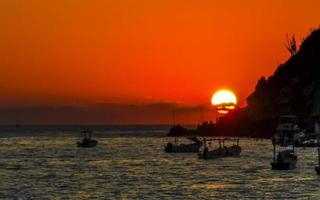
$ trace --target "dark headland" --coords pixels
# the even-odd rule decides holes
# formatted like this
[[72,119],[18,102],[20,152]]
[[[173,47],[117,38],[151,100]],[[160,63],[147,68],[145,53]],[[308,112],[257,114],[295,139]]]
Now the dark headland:
[[187,135],[210,136],[237,136],[263,138],[270,138],[273,133],[281,115],[293,115],[297,116],[299,126],[307,131],[313,131],[314,125],[314,113],[319,112],[320,104],[320,28],[312,31],[308,37],[303,40],[298,51],[292,52],[292,56],[283,64],[279,65],[275,72],[268,78],[262,77],[258,80],[254,91],[247,98],[247,106],[230,113],[224,116],[215,124],[206,124],[200,125],[195,129],[191,130],[180,126],[176,126],[171,129],[168,136],[183,136]]

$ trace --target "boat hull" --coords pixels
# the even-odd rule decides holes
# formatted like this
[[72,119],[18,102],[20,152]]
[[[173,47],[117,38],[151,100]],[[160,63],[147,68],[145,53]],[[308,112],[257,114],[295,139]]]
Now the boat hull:
[[203,160],[210,159],[216,159],[220,158],[225,157],[225,154],[223,153],[211,153],[207,154],[203,152],[202,152],[198,154],[198,158],[201,159],[205,159]]
[[312,143],[310,144],[296,144],[295,147],[312,147],[310,148],[316,147],[320,147],[320,144],[316,144]]
[[287,162],[283,163],[273,162],[271,163],[272,169],[273,170],[291,170],[296,168],[296,165],[292,163]]
[[186,144],[178,145],[173,145],[170,143],[169,142],[165,148],[165,152],[170,153],[195,153],[199,152],[199,150],[202,145],[201,143],[199,144],[190,144],[184,145]]
[[318,165],[316,168],[315,166],[315,170],[319,176],[320,174],[320,167]]
[[229,157],[227,156],[232,157],[239,157],[241,152],[241,147],[236,145],[229,147],[227,147],[226,156]]
[[91,147],[95,147],[98,143],[98,141],[94,140],[92,140],[88,142],[77,142],[77,146],[80,147],[87,147],[85,148]]
[[202,152],[198,154],[198,158],[201,159],[215,159],[225,157],[239,157],[241,152],[241,147],[236,145],[233,146],[224,148],[220,148],[212,150],[213,151],[208,151],[208,149],[206,149]]
[[284,150],[286,151],[279,152],[277,157],[271,164],[273,170],[290,170],[296,168],[296,164],[298,160],[297,155],[294,154],[293,150]]

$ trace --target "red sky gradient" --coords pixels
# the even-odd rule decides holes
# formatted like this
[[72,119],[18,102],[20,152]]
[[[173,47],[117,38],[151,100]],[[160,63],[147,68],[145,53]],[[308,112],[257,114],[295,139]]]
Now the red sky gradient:
[[[278,65],[290,57],[284,46],[286,33],[295,34],[299,41],[308,34],[311,28],[318,27],[320,23],[320,1],[316,0],[295,1],[291,0],[229,0],[225,1],[207,0],[130,0],[102,1],[57,0],[53,1],[33,0],[1,0],[0,5],[0,95],[0,109],[14,109],[16,113],[23,112],[19,108],[43,107],[84,106],[90,107],[103,104],[123,104],[124,108],[130,104],[140,105],[142,110],[126,114],[123,110],[116,115],[123,115],[112,122],[113,115],[108,117],[97,115],[78,121],[73,120],[72,116],[51,118],[47,121],[42,119],[41,123],[163,123],[171,122],[171,115],[159,117],[153,111],[147,114],[150,104],[172,104],[192,106],[208,104],[213,92],[222,87],[230,88],[237,94],[240,105],[245,105],[245,99],[252,91],[259,77],[271,75]],[[29,116],[29,123],[37,123],[40,117],[31,111],[21,116]],[[10,119],[0,115],[0,123],[10,123],[9,120],[24,121],[13,113]],[[134,116],[141,114],[141,119]]]

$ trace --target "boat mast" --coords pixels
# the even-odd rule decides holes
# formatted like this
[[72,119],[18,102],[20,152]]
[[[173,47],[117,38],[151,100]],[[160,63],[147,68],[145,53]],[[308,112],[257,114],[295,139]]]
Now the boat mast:
[[319,136],[320,132],[320,128],[318,120],[316,120],[315,125],[315,133],[317,137],[317,144],[318,158],[318,165],[320,168],[320,149],[319,145],[320,141],[320,134]]
[[204,121],[204,110],[202,105],[201,107],[201,123],[205,122]]
[[173,126],[177,125],[176,124],[175,117],[175,109],[173,108],[172,112]]
[[190,113],[187,109],[187,123],[189,124],[186,126],[190,128],[191,127],[190,120]]

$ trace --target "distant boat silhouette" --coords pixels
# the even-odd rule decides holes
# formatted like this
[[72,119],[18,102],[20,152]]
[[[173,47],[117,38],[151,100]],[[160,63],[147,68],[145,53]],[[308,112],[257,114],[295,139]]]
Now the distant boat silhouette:
[[[225,157],[239,157],[242,149],[241,148],[239,145],[239,139],[227,138],[220,138],[216,139],[204,139],[204,150],[198,154],[198,158],[201,159],[213,159]],[[219,147],[215,149],[211,150],[207,147],[207,141],[214,141],[212,140],[217,140],[219,143]],[[235,141],[238,143],[229,147],[225,146],[225,141]]]
[[188,139],[194,142],[190,143],[191,144],[176,144],[176,141],[175,144],[173,144],[170,142],[166,145],[165,150],[165,152],[170,153],[195,153],[199,152],[200,147],[202,146],[202,142],[196,137],[190,137],[186,139]]
[[92,135],[92,131],[86,130],[81,132],[83,137],[82,141],[77,142],[77,146],[80,147],[95,147],[98,143],[98,141],[93,139],[91,139]]

